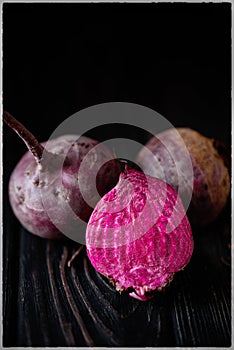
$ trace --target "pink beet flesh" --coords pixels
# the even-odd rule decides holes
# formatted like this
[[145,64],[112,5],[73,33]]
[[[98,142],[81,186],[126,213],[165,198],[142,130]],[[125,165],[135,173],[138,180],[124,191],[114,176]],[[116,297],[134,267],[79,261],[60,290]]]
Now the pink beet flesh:
[[[128,169],[120,177],[119,183],[99,201],[89,220],[86,235],[88,255],[94,267],[101,273],[109,278],[115,285],[117,290],[121,291],[126,289],[130,290],[129,296],[145,301],[152,298],[152,291],[163,289],[172,278],[175,272],[179,271],[189,262],[193,249],[193,241],[191,229],[181,201],[177,193],[170,185],[132,169]],[[171,232],[167,231],[168,224],[173,226],[173,222],[175,226]],[[175,224],[180,216],[181,218],[179,225]]]

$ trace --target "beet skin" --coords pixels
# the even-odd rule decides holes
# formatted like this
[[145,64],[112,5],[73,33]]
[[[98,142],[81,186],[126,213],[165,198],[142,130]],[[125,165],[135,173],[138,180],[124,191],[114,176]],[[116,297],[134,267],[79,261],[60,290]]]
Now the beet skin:
[[[179,128],[177,129],[170,129],[160,133],[154,137],[145,145],[152,153],[146,152],[144,148],[139,152],[136,161],[145,173],[158,178],[162,178],[162,169],[165,181],[169,183],[172,187],[178,190],[178,176],[175,162],[170,154],[170,149],[179,154],[180,150],[183,146],[180,138],[176,137],[178,131],[184,143],[187,148],[191,158],[194,176],[192,196],[191,202],[188,211],[188,216],[190,221],[193,226],[197,227],[205,225],[215,220],[223,209],[227,201],[230,191],[230,177],[225,155],[225,146],[212,139],[210,139],[191,129],[187,128]],[[186,194],[186,178],[182,178],[182,183],[180,188],[181,192],[181,197]],[[181,168],[183,168],[184,159],[181,156],[180,163]],[[152,154],[153,154],[158,165],[152,161]],[[163,145],[170,146],[167,148]]]
[[[76,229],[83,221],[87,222],[93,209],[99,198],[109,191],[117,183],[120,172],[120,164],[114,159],[109,149],[100,143],[98,150],[94,147],[99,143],[87,137],[75,135],[63,135],[46,143],[40,144],[37,140],[23,125],[7,112],[4,112],[3,117],[6,124],[10,127],[23,139],[29,150],[21,159],[15,168],[11,176],[9,184],[9,197],[12,208],[16,216],[23,226],[30,232],[41,237],[54,239],[64,237],[62,233],[76,240]],[[97,173],[97,164],[100,164],[101,167]],[[83,165],[83,171],[79,171],[81,163]],[[88,161],[83,162],[84,157],[88,157]],[[88,199],[88,203],[84,200],[83,195]],[[67,234],[73,232],[75,237]]]

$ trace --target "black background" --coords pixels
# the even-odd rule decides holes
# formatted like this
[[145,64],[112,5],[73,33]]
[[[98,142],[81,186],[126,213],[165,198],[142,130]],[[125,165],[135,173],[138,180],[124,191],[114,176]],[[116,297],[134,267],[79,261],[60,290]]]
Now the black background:
[[4,4],[3,27],[3,62],[4,66],[3,75],[4,108],[10,111],[15,117],[20,119],[41,140],[48,138],[56,126],[67,117],[81,109],[103,102],[122,101],[141,104],[156,110],[176,126],[189,126],[194,128],[208,136],[230,143],[231,107],[231,4],[180,4]]
[[[186,126],[194,128],[207,136],[217,138],[230,146],[231,142],[231,4],[178,4],[75,4],[3,4],[3,107],[10,112],[30,129],[40,141],[46,140],[57,126],[65,119],[77,111],[95,104],[114,101],[132,102],[152,108],[161,114],[176,126]],[[23,142],[11,131],[4,127],[4,172],[5,234],[12,230],[19,230],[19,226],[9,208],[7,196],[7,184],[10,174],[19,158],[26,151]],[[28,345],[16,338],[17,328],[16,302],[7,297],[8,320],[5,327],[6,345]],[[103,128],[100,132],[93,135],[99,139],[111,137],[133,137],[142,143],[146,142],[147,136],[138,130],[131,131],[120,126],[116,128]],[[221,337],[216,343],[188,339],[184,342],[170,342],[163,338],[161,345],[227,345],[229,340]],[[137,343],[120,342],[120,345],[151,345],[143,340]],[[10,287],[11,293],[16,296],[17,282],[13,281]],[[11,243],[13,251],[19,249],[19,243]],[[7,273],[6,280],[11,283],[10,273],[14,266]],[[5,248],[4,257],[8,258],[9,248]],[[101,345],[109,345],[103,341]]]

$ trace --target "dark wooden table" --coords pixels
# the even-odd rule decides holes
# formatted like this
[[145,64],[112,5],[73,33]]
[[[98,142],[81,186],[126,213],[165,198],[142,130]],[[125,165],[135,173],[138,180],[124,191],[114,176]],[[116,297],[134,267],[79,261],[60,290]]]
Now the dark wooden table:
[[170,346],[223,347],[231,345],[231,279],[230,256],[230,203],[216,222],[200,232],[194,232],[195,248],[191,261],[184,271],[177,273],[169,287],[164,292],[158,292],[153,300],[143,302],[132,299],[125,293],[119,294],[109,282],[92,267],[83,248],[70,269],[66,264],[79,245],[71,241],[50,241],[35,237],[24,230],[14,217],[7,204],[5,212],[3,243],[4,263],[4,302],[3,306],[4,326],[4,346],[37,346],[105,346],[114,347],[118,346],[139,347]]

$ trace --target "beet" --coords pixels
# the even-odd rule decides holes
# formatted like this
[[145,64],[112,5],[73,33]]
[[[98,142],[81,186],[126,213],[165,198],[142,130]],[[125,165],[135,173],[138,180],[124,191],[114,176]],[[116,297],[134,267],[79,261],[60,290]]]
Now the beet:
[[174,274],[185,267],[189,262],[193,249],[193,241],[191,229],[182,202],[177,193],[171,186],[162,181],[144,174],[134,169],[126,168],[125,172],[121,173],[118,184],[98,202],[89,220],[86,233],[87,252],[92,265],[102,274],[109,278],[119,291],[128,290],[130,296],[144,301],[153,297],[154,291],[163,289],[172,279]]
[[[26,144],[29,150],[21,159],[15,168],[11,176],[9,184],[9,198],[14,213],[23,226],[30,232],[41,237],[46,238],[55,239],[64,237],[64,234],[75,239],[76,231],[84,221],[87,222],[93,209],[86,203],[81,194],[77,175],[83,159],[92,148],[95,157],[90,157],[90,163],[86,162],[85,175],[83,171],[81,175],[85,178],[82,182],[83,186],[82,189],[83,193],[95,203],[101,198],[96,195],[96,186],[101,197],[117,183],[120,170],[119,162],[113,160],[105,163],[112,156],[110,151],[103,145],[99,145],[99,149],[97,153],[94,148],[99,142],[86,137],[75,135],[64,135],[57,138],[41,144],[35,138],[26,128],[7,112],[4,112],[4,120],[12,129],[16,131]],[[101,161],[103,165],[97,175],[97,184],[89,183],[89,175],[94,175],[93,164],[97,160]]]
[[[178,191],[178,175],[176,167],[176,163],[170,153],[172,151],[179,154],[183,141],[187,148],[191,158],[194,176],[192,197],[188,212],[188,216],[192,225],[195,227],[203,226],[215,220],[225,206],[230,190],[230,177],[227,164],[229,159],[226,155],[225,146],[221,143],[208,138],[189,128],[180,128],[176,129],[170,129],[163,132],[150,139],[146,146],[151,152],[151,154],[144,148],[139,152],[136,161],[145,173],[158,178],[164,178],[174,188]],[[183,179],[181,176],[181,184],[180,189],[181,193],[181,197],[186,196],[187,186],[186,175]],[[184,159],[181,155],[180,166],[183,168]],[[177,137],[177,131],[181,135],[182,139]]]

